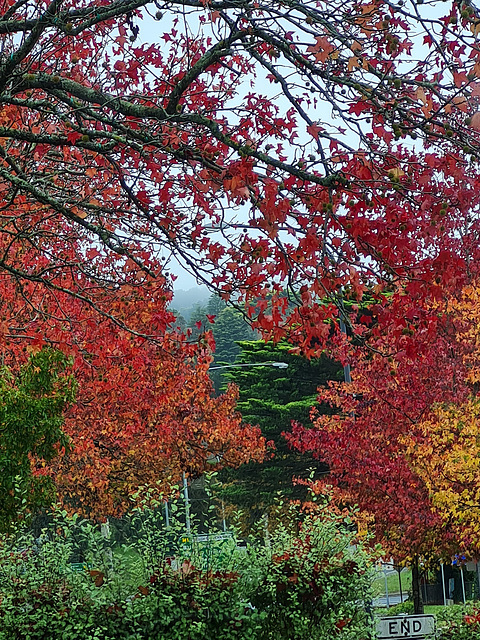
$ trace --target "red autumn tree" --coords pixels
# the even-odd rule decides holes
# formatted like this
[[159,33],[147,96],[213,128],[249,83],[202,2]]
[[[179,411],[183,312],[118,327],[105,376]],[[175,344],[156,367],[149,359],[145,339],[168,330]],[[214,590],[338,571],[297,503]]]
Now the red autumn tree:
[[475,323],[474,315],[460,312],[462,305],[455,300],[445,301],[432,300],[430,308],[411,310],[411,299],[401,291],[392,295],[383,307],[372,308],[369,353],[357,348],[349,353],[353,367],[351,383],[332,383],[329,389],[320,392],[319,398],[335,408],[334,414],[317,416],[313,430],[297,424],[288,439],[303,451],[311,451],[331,467],[328,483],[338,487],[342,497],[358,505],[362,512],[369,515],[375,540],[398,561],[411,563],[414,571],[414,600],[417,613],[421,610],[418,577],[418,558],[435,562],[459,552],[474,553],[477,546],[463,518],[441,508],[432,490],[437,481],[428,478],[421,463],[423,456],[430,456],[434,466],[435,452],[431,447],[441,406],[457,406],[460,412],[475,392],[472,382],[472,363],[477,347],[471,331]]
[[[36,282],[39,287],[54,287],[52,276],[75,269],[104,284],[121,263],[131,260],[152,277],[159,274],[151,253],[173,254],[186,266],[228,298],[240,292],[252,302],[251,314],[276,337],[290,332],[307,353],[327,335],[323,319],[337,314],[337,307],[318,302],[327,294],[335,301],[341,288],[359,295],[371,283],[411,282],[426,294],[433,286],[455,287],[477,263],[478,173],[475,166],[478,147],[479,48],[477,41],[479,18],[473,5],[466,2],[422,3],[292,1],[285,4],[240,0],[152,2],[148,0],[42,0],[33,4],[5,0],[0,8],[1,69],[1,182],[3,251],[0,262],[3,272],[16,280]],[[19,264],[17,246],[26,243],[31,260]],[[293,312],[284,289],[298,303]],[[72,246],[83,246],[72,263]]]

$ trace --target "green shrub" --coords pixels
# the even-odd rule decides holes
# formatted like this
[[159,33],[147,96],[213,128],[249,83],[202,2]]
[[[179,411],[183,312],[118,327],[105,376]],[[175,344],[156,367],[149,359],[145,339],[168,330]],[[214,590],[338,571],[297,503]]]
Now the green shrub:
[[454,606],[446,607],[437,614],[437,622],[439,630],[439,637],[443,640],[480,640],[480,610],[474,605],[461,606],[456,605]]
[[265,613],[265,624],[261,638],[272,639],[278,638],[320,640],[328,640],[339,637],[359,640],[369,634],[370,620],[361,603],[370,601],[372,577],[369,556],[360,547],[352,545],[352,535],[349,531],[350,520],[332,516],[327,510],[321,516],[317,514],[304,517],[294,512],[293,522],[299,523],[299,532],[293,536],[288,526],[281,526],[271,535],[270,546],[252,550],[252,567],[258,572],[255,586],[250,595],[252,604]]
[[[208,544],[196,538],[194,531],[187,535],[172,508],[170,528],[166,529],[160,510],[151,509],[137,510],[132,516],[132,528],[136,533],[135,544],[112,550],[97,526],[77,518],[68,518],[64,512],[55,514],[39,540],[26,530],[0,540],[0,640],[68,640],[72,639],[133,640],[301,640],[332,639],[359,640],[370,637],[370,622],[362,603],[370,598],[370,557],[359,547],[353,547],[349,519],[323,514],[306,516],[296,509],[291,512],[290,519],[271,534],[268,544],[261,542],[239,551],[234,539],[212,533]],[[73,572],[70,561],[80,546],[85,552],[85,567]]]
[[386,615],[393,616],[401,614],[414,614],[414,605],[413,600],[409,599],[408,600],[388,608]]

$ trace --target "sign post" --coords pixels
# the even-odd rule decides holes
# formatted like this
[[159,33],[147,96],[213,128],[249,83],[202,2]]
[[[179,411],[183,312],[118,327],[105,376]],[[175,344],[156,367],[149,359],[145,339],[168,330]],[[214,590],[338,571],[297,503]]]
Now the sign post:
[[406,640],[413,640],[427,638],[435,635],[435,617],[432,615],[401,615],[397,616],[384,617],[378,620],[376,629],[377,633],[377,640],[391,640],[396,638]]

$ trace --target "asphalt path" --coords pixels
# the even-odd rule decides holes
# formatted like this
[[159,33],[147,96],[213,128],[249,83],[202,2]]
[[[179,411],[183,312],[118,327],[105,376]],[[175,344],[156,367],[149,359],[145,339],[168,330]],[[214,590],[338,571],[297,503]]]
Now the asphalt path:
[[[387,608],[387,599],[384,595],[383,597],[378,597],[373,600],[373,606],[376,608]],[[388,606],[393,606],[401,603],[400,594],[393,594],[389,595],[388,602]],[[404,593],[403,596],[403,601],[406,601],[408,598],[408,594]]]

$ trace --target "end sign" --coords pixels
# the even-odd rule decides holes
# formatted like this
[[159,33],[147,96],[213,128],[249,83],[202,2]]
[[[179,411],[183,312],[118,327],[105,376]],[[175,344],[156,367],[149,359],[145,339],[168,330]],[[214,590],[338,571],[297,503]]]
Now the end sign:
[[396,638],[410,639],[427,638],[435,634],[435,617],[432,615],[403,615],[381,618],[377,623],[377,640],[390,640]]

